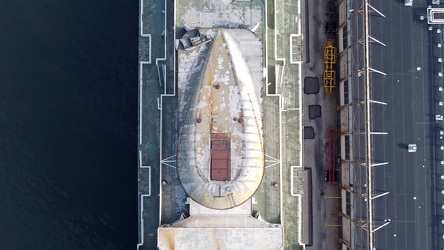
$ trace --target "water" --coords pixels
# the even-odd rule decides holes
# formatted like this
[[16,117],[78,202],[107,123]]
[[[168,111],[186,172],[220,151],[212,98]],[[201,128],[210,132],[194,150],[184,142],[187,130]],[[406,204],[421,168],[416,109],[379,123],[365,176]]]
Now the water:
[[32,0],[0,0],[0,249],[134,249],[137,242],[137,70],[138,1]]

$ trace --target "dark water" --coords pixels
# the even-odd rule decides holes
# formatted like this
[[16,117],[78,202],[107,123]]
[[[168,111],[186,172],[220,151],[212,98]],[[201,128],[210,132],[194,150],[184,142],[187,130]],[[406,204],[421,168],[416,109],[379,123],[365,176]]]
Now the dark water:
[[0,0],[0,250],[19,249],[134,249],[137,242],[137,162],[137,59],[138,1],[95,0]]

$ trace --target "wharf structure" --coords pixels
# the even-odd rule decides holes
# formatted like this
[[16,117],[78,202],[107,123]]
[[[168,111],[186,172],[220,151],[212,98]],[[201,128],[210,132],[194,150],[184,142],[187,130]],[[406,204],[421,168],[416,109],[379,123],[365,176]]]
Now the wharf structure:
[[373,82],[377,75],[387,76],[384,72],[375,69],[372,63],[372,47],[379,46],[383,49],[386,45],[376,37],[372,37],[370,30],[372,20],[385,17],[379,10],[372,6],[369,0],[344,0],[337,3],[338,17],[338,62],[340,70],[339,81],[339,104],[337,108],[340,119],[340,178],[339,182],[341,201],[339,212],[341,220],[341,235],[339,240],[341,249],[375,249],[376,232],[390,223],[390,219],[381,220],[376,213],[375,205],[380,198],[388,194],[375,179],[374,169],[377,167],[382,168],[389,163],[375,157],[374,141],[379,137],[379,143],[387,133],[383,131],[375,131],[375,106],[382,107],[388,103],[373,99],[375,89]]
[[[367,194],[365,185],[370,167],[366,168],[363,161],[370,160],[366,155],[366,146],[371,143],[366,136],[367,133],[358,134],[354,129],[365,132],[370,118],[366,116],[366,110],[370,108],[365,101],[367,91],[369,90],[363,77],[361,77],[362,71],[358,75],[357,71],[363,69],[364,65],[363,54],[364,44],[353,43],[354,39],[358,39],[362,37],[363,25],[358,23],[358,19],[362,22],[363,16],[349,11],[348,1],[342,1],[338,7],[339,16],[338,37],[338,60],[340,65],[339,86],[339,92],[340,96],[338,113],[339,111],[341,123],[340,135],[341,178],[339,182],[341,189],[341,230],[342,236],[340,239],[341,249],[371,249],[369,243],[373,244],[372,233],[367,233],[365,229],[369,215],[373,215],[373,211],[369,210],[369,206],[366,202],[363,194]],[[363,105],[353,105],[355,96],[350,96],[350,88],[358,90],[353,92],[362,102]],[[353,60],[352,55],[358,55],[360,60]]]
[[[155,245],[160,249],[285,249],[303,249],[302,238],[302,165],[300,93],[300,58],[297,46],[300,42],[300,25],[285,21],[296,19],[293,13],[284,14],[287,2],[250,0],[252,1],[209,0],[198,2],[185,0],[169,1],[150,1],[142,0],[141,5],[140,41],[139,132],[139,202],[140,216],[138,249],[152,249]],[[289,1],[296,7],[295,11],[299,11],[299,1]],[[277,7],[283,14],[275,16],[274,11]],[[277,34],[277,26],[282,32]]]

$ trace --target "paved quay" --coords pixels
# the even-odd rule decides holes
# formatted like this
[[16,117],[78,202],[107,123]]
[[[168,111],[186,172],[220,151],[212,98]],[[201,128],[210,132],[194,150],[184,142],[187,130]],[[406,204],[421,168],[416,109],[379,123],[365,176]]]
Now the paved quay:
[[[325,33],[324,28],[324,23],[328,22],[329,1],[321,0],[302,1],[304,18],[302,27],[304,35],[302,58],[303,62],[302,69],[303,99],[302,103],[304,132],[307,133],[307,128],[312,129],[314,133],[314,139],[305,138],[303,142],[304,154],[304,170],[305,174],[304,191],[306,201],[304,205],[304,240],[307,249],[339,249],[339,229],[340,219],[338,214],[340,209],[339,197],[339,186],[335,184],[328,184],[324,179],[325,173],[328,169],[327,160],[327,143],[331,140],[337,140],[337,103],[339,91],[333,88],[333,94],[327,96],[323,86],[323,72],[325,68],[323,54],[328,39],[335,39],[335,33]],[[319,115],[311,117],[309,107],[315,107],[320,109]],[[332,139],[329,133],[330,129],[336,132]],[[335,154],[339,154],[337,146]],[[310,91],[313,86],[317,87]]]
[[[139,214],[139,240],[138,249],[153,249],[157,244],[157,231],[160,221],[160,202],[159,198],[161,181],[159,177],[161,172],[161,160],[164,160],[160,154],[163,143],[162,136],[167,137],[174,133],[174,129],[163,129],[164,119],[174,113],[176,109],[166,108],[162,109],[162,102],[166,102],[170,95],[174,95],[174,61],[172,56],[174,51],[174,37],[172,26],[168,29],[166,25],[172,23],[173,17],[172,1],[149,0],[140,0],[139,55],[139,160],[139,184],[138,188]],[[170,124],[171,119],[165,124]]]

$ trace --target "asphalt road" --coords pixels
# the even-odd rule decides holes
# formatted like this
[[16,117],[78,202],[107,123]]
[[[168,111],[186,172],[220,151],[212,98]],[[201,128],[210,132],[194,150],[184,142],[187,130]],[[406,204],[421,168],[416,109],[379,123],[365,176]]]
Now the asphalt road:
[[[373,75],[373,100],[388,102],[387,106],[373,105],[373,131],[386,131],[389,135],[374,135],[374,161],[379,162],[388,161],[389,165],[376,167],[374,171],[375,193],[390,191],[388,195],[375,200],[375,218],[380,226],[387,219],[391,220],[390,224],[375,233],[376,249],[438,249],[438,217],[436,213],[438,205],[435,199],[437,192],[434,184],[439,173],[434,170],[436,166],[442,172],[442,166],[437,164],[440,160],[435,154],[436,149],[437,127],[443,125],[434,121],[436,99],[434,92],[437,88],[435,59],[432,54],[430,39],[434,31],[429,31],[427,23],[419,21],[419,14],[426,11],[428,2],[424,0],[415,0],[412,7],[405,6],[402,0],[392,0],[388,1],[372,1],[373,6],[384,14],[386,18],[371,16],[371,35],[388,46],[372,45],[372,67],[385,72],[387,76]],[[411,143],[415,143],[419,149],[414,153],[409,153],[406,145]]]
[[[326,14],[327,8],[324,0],[311,0],[307,1],[302,1],[303,12],[306,16],[303,26],[304,30],[305,56],[305,63],[302,70],[303,77],[318,77],[320,86],[318,94],[303,94],[303,100],[304,126],[310,126],[314,129],[315,139],[304,139],[304,168],[306,169],[305,190],[306,191],[304,212],[304,242],[307,250],[316,250],[320,249],[327,250],[331,250],[338,249],[339,244],[338,239],[340,229],[335,225],[339,224],[338,213],[339,200],[331,197],[339,196],[337,185],[327,184],[324,178],[324,172],[328,169],[327,162],[327,143],[330,139],[328,132],[328,128],[336,128],[336,95],[326,96],[325,90],[322,86],[322,77],[325,66],[323,63],[323,53],[324,47],[328,38],[333,38],[333,34],[326,34],[323,29],[323,25],[329,18]],[[313,119],[309,119],[309,105],[319,105],[321,110],[320,116]]]

